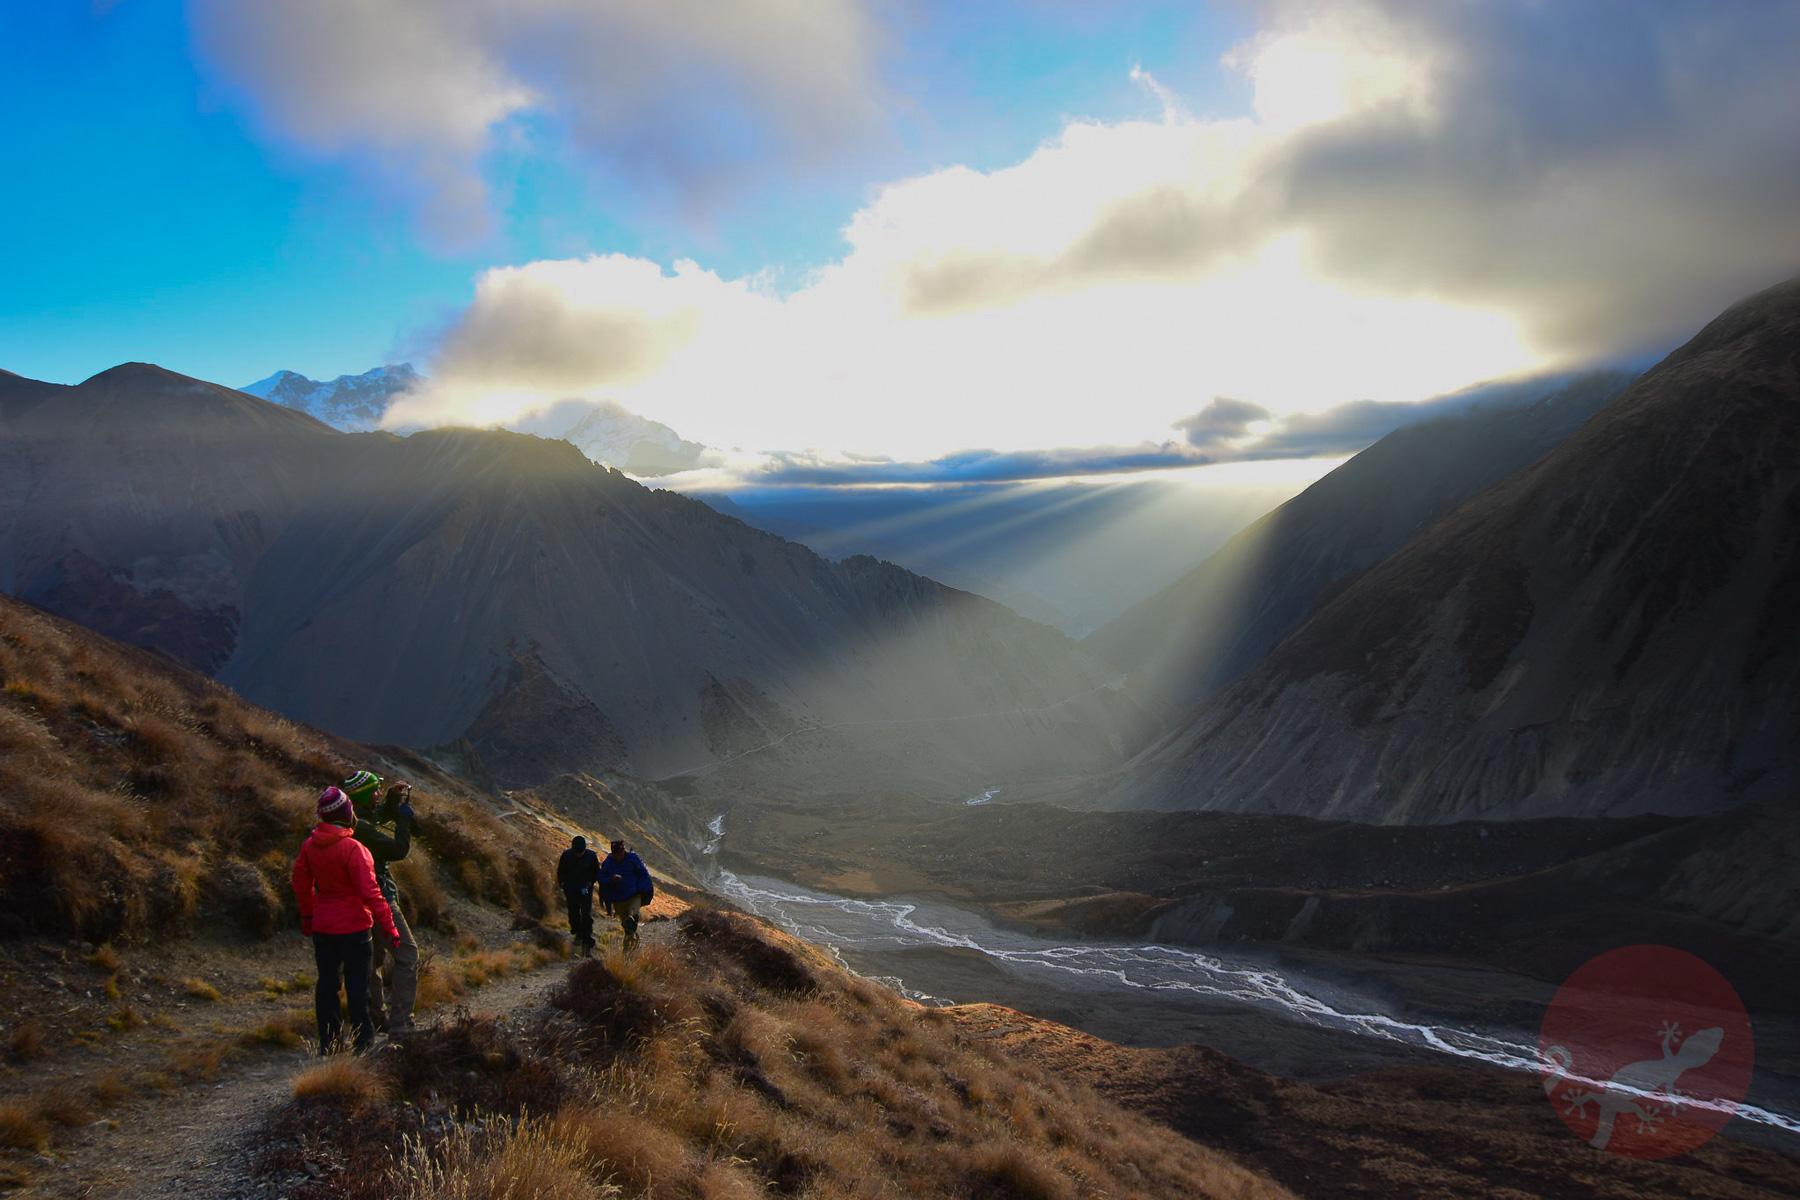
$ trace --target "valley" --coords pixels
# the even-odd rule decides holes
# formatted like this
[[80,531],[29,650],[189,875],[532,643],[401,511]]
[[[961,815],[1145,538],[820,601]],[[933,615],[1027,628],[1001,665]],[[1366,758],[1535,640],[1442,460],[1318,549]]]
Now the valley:
[[[1306,1193],[1319,1169],[1361,1181],[1319,1194],[1374,1195],[1402,1180],[1479,1196],[1496,1178],[1463,1164],[1373,1166],[1330,1140],[1299,1154],[1244,1114],[1279,1108],[1327,1125],[1348,1120],[1399,1156],[1453,1136],[1412,1105],[1422,1093],[1452,1112],[1498,1105],[1510,1131],[1491,1148],[1520,1179],[1570,1147],[1551,1148],[1523,1104],[1543,1064],[1536,1029],[1560,982],[1620,945],[1649,942],[1698,956],[1723,974],[1756,1020],[1756,1074],[1742,1101],[1697,1101],[1731,1115],[1705,1157],[1631,1177],[1631,1195],[1780,1194],[1800,1153],[1800,1030],[1792,983],[1800,819],[1785,792],[1793,714],[1772,699],[1791,668],[1776,613],[1789,568],[1786,470],[1757,448],[1734,509],[1675,471],[1664,507],[1713,513],[1720,536],[1756,516],[1726,561],[1696,557],[1707,577],[1658,575],[1660,605],[1599,636],[1587,629],[1630,557],[1621,549],[1574,557],[1533,532],[1509,552],[1547,557],[1531,570],[1523,623],[1490,630],[1465,576],[1498,569],[1472,529],[1557,472],[1585,472],[1599,536],[1674,555],[1703,529],[1608,532],[1610,475],[1587,460],[1661,445],[1726,365],[1800,396],[1776,349],[1800,337],[1800,285],[1754,298],[1637,380],[1591,377],[1511,408],[1475,408],[1399,432],[1319,480],[1205,563],[1082,644],[985,599],[865,556],[834,561],[670,492],[653,492],[562,443],[507,432],[344,433],[262,401],[143,365],[117,368],[73,388],[0,378],[6,663],[13,754],[85,779],[79,803],[106,815],[79,850],[11,856],[0,877],[14,908],[99,947],[116,939],[203,962],[283,920],[275,816],[301,777],[380,760],[453,798],[460,827],[413,873],[450,964],[524,953],[532,968],[563,971],[539,870],[575,831],[629,837],[685,904],[734,908],[802,940],[851,977],[1068,1071],[1067,1047],[1080,1044],[1140,1082],[1116,1094],[1200,1144]],[[1658,680],[1686,671],[1691,624],[1731,603],[1751,614],[1683,699],[1662,682],[1639,692],[1634,723],[1683,748],[1680,795],[1562,760],[1566,720],[1510,725],[1506,707],[1528,692],[1548,704],[1594,637],[1624,658],[1578,671],[1595,713],[1654,667]],[[1488,705],[1478,727],[1516,757],[1537,797],[1427,749],[1453,703]],[[79,860],[122,864],[134,881],[109,908],[82,907],[65,874]],[[51,848],[50,793],[32,783],[10,800],[12,841]],[[211,849],[192,823],[156,815],[163,796],[217,806],[222,830]],[[237,772],[241,786],[168,781],[180,743],[207,772]],[[57,1028],[59,1055],[91,1042],[105,1003]],[[1752,403],[1770,447],[1785,445],[1790,409]],[[1438,784],[1399,783],[1394,763],[1435,755]],[[1401,690],[1372,709],[1325,697],[1391,684]],[[324,484],[326,462],[369,481],[348,491]],[[328,735],[255,713],[227,687]]]

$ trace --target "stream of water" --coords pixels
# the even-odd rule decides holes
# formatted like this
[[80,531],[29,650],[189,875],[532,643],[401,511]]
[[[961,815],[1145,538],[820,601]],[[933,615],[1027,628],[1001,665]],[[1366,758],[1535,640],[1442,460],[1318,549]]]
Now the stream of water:
[[[1086,942],[1067,944],[999,927],[975,913],[933,900],[855,899],[717,867],[713,887],[742,907],[831,952],[849,967],[883,980],[912,998],[929,1003],[953,1002],[921,989],[924,982],[875,973],[869,965],[893,963],[895,951],[940,950],[972,952],[1024,978],[1066,990],[1184,995],[1249,1006],[1313,1027],[1522,1072],[1541,1074],[1549,1067],[1531,1036],[1401,1019],[1385,1013],[1365,998],[1321,981],[1296,982],[1265,966],[1171,945]],[[1684,1096],[1683,1103],[1735,1113],[1740,1118],[1800,1135],[1800,1118],[1752,1105]],[[710,823],[706,853],[715,855],[724,837],[724,815]],[[1601,1088],[1622,1086],[1571,1074],[1569,1078]]]

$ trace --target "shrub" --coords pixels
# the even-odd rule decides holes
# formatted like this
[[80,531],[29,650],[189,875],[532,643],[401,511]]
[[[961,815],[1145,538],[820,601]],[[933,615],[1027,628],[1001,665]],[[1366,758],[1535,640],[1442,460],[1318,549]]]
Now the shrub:
[[11,1056],[20,1063],[30,1062],[42,1057],[47,1053],[46,1036],[42,1025],[36,1019],[27,1019],[17,1026],[8,1037],[8,1048]]
[[[573,1016],[589,1038],[591,1047],[611,1055],[622,1052],[668,1025],[697,1015],[690,983],[683,978],[679,966],[663,948],[652,946],[630,955],[614,950],[602,958],[579,961],[570,971],[563,985],[550,998],[551,1005]],[[666,987],[670,982],[680,982],[678,987]]]
[[72,1127],[86,1124],[93,1119],[93,1112],[89,1104],[69,1085],[60,1085],[53,1088],[34,1103],[33,1107],[37,1115],[44,1120],[59,1126]]
[[463,1113],[518,1116],[553,1113],[565,1095],[565,1084],[556,1064],[515,1043],[494,1018],[462,1016],[405,1040],[389,1055],[399,1093],[423,1104],[429,1097]]
[[402,901],[410,923],[417,928],[432,928],[447,932],[451,931],[449,899],[428,862],[420,854],[392,863],[390,869],[399,888]]
[[49,1129],[45,1122],[32,1108],[18,1102],[0,1103],[0,1148],[24,1151],[41,1151],[47,1148],[49,1140]]
[[795,953],[773,942],[748,919],[718,909],[697,907],[689,908],[679,919],[679,928],[685,939],[738,962],[744,969],[748,980],[756,986],[779,992],[808,992],[817,986],[812,972]]
[[242,859],[228,858],[216,864],[206,876],[202,896],[213,908],[229,917],[234,924],[244,932],[258,938],[270,938],[285,922],[285,894],[278,894],[260,869]]

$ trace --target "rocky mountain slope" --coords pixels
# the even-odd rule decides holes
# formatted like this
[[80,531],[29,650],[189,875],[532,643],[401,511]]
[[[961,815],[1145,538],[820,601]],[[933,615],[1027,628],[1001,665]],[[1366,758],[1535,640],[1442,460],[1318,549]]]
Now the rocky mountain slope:
[[[125,640],[168,651],[273,708],[349,737],[421,747],[467,742],[503,783],[532,783],[565,770],[627,769],[650,777],[695,768],[826,723],[838,726],[835,772],[878,764],[933,786],[958,786],[999,774],[1070,770],[1116,761],[1122,742],[1105,670],[1060,634],[984,600],[864,557],[833,564],[800,547],[591,463],[568,443],[497,431],[439,430],[408,436],[339,433],[303,414],[224,388],[133,363],[67,389],[7,379],[0,453],[0,588]],[[914,763],[882,752],[895,730],[953,722],[938,760]]]
[[1640,379],[1547,456],[1425,528],[1400,550],[1346,584],[1256,666],[1142,756],[1109,798],[1115,804],[1284,812],[1387,822],[1427,822],[1481,816],[1695,813],[1762,798],[1791,798],[1800,773],[1800,638],[1800,283],[1786,284],[1739,303]]
[[1562,442],[1631,381],[1625,372],[1600,372],[1542,387],[1535,398],[1521,403],[1517,395],[1392,432],[1244,530],[1189,573],[1086,637],[1083,645],[1132,674],[1133,684],[1157,703],[1182,705],[1212,692],[1254,665],[1337,585],[1391,554],[1426,523],[1537,459]]
[[238,390],[305,413],[337,429],[349,431],[369,431],[379,428],[393,397],[417,384],[421,378],[410,363],[383,365],[358,375],[341,375],[329,381],[316,381],[292,371],[283,370]]

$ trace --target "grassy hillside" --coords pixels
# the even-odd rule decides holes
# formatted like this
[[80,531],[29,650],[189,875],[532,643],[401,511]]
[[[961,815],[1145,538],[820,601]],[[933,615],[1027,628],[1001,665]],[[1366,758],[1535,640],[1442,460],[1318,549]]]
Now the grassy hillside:
[[[441,1011],[483,994],[477,989],[562,960],[568,952],[548,873],[571,824],[528,796],[518,804],[489,798],[404,751],[357,746],[289,722],[157,654],[126,647],[0,595],[0,1187],[57,1178],[58,1164],[108,1121],[128,1129],[301,1047],[313,1035],[311,950],[300,936],[287,873],[310,824],[316,791],[361,765],[413,781],[420,822],[411,855],[393,867],[422,949],[420,1006]],[[622,819],[586,825],[591,837],[636,830]],[[652,869],[667,878],[662,854],[649,851]],[[662,914],[680,908],[672,897],[660,900]]]
[[286,872],[311,819],[315,792],[361,765],[416,781],[420,847],[397,870],[422,924],[444,924],[449,894],[542,918],[549,910],[554,833],[539,821],[501,822],[485,800],[415,758],[380,753],[306,729],[242,701],[229,690],[153,654],[121,646],[7,598],[0,598],[0,933],[76,936],[93,942],[178,936],[227,925],[262,938],[294,923]]
[[[632,955],[578,963],[541,1018],[519,1024],[462,1018],[373,1061],[328,1063],[296,1079],[293,1101],[274,1115],[258,1140],[273,1147],[260,1164],[265,1179],[300,1182],[296,1195],[318,1200],[644,1197],[648,1200],[718,1200],[775,1195],[811,1198],[952,1197],[986,1200],[1074,1200],[1078,1197],[1283,1198],[1286,1190],[1150,1120],[1127,1113],[1088,1089],[962,1032],[950,1017],[839,969],[816,950],[741,915],[696,908],[681,917],[675,936]],[[331,1165],[309,1179],[305,1163]]]

